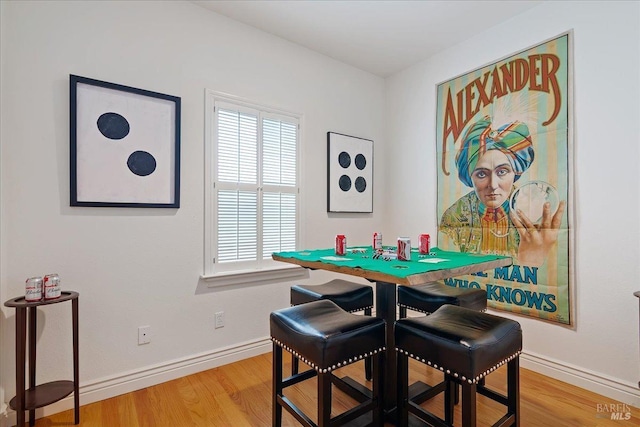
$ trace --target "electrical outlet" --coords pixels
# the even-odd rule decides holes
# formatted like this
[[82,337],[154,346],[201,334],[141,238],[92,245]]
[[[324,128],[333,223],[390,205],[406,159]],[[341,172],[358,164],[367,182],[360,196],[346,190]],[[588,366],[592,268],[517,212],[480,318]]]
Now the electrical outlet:
[[140,326],[138,329],[138,345],[146,344],[150,343],[151,339],[151,327],[149,326]]
[[225,323],[224,316],[224,312],[222,311],[220,312],[216,312],[215,315],[215,327],[216,329],[224,327]]

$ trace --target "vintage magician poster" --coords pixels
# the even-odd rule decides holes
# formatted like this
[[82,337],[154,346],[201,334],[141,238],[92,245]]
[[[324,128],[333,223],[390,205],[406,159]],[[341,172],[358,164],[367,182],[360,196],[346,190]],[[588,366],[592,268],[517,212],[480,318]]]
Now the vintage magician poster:
[[486,290],[489,307],[565,325],[573,325],[570,284],[570,201],[572,161],[570,32],[437,85],[437,122],[436,129],[438,192],[438,246],[442,249],[474,253],[493,253],[513,257],[512,266],[446,280],[449,286],[482,288]]

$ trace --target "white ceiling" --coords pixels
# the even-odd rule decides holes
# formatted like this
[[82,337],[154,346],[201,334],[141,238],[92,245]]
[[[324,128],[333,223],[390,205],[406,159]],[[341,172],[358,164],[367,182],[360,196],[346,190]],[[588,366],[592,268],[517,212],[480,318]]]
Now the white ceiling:
[[467,39],[544,2],[542,1],[470,1],[402,1],[334,1],[312,0],[282,1],[277,0],[261,1],[214,1],[194,0],[195,3],[222,15],[280,37],[379,76],[386,77],[413,65],[436,53]]

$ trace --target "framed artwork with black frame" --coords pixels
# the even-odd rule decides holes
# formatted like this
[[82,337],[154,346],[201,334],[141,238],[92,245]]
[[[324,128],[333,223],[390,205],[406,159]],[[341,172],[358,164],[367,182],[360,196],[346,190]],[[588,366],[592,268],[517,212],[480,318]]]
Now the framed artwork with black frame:
[[179,208],[180,190],[180,128],[181,98],[173,96],[74,75],[70,75],[70,205],[92,207],[130,207]]
[[372,213],[373,209],[373,141],[365,139],[327,131],[328,155],[328,179],[327,212],[341,212]]

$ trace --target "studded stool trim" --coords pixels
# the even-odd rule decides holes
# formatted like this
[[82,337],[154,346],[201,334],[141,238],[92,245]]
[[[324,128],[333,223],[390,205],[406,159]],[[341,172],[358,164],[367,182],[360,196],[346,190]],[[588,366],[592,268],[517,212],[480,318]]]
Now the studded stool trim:
[[326,373],[339,368],[356,362],[365,358],[370,357],[378,353],[386,350],[386,348],[382,347],[370,352],[349,357],[347,360],[338,363],[329,367],[321,367],[310,361],[293,349],[278,340],[274,338],[271,338],[272,341],[293,355],[301,360],[313,369],[317,371],[322,373]]
[[471,379],[445,368],[423,358],[418,357],[413,354],[406,351],[400,348],[396,348],[396,351],[404,354],[422,363],[424,363],[447,374],[466,382],[470,384],[475,384],[479,383],[482,379],[492,372],[493,372],[505,364],[517,357],[523,352],[519,351],[507,358],[499,362],[474,378]]
[[353,313],[369,309],[371,309],[373,308],[372,304],[371,306],[367,306],[360,308],[362,309],[357,309],[348,311],[348,312]]
[[425,311],[418,308],[414,307],[404,304],[398,304],[399,307],[423,313],[428,315],[432,313],[429,311]]

